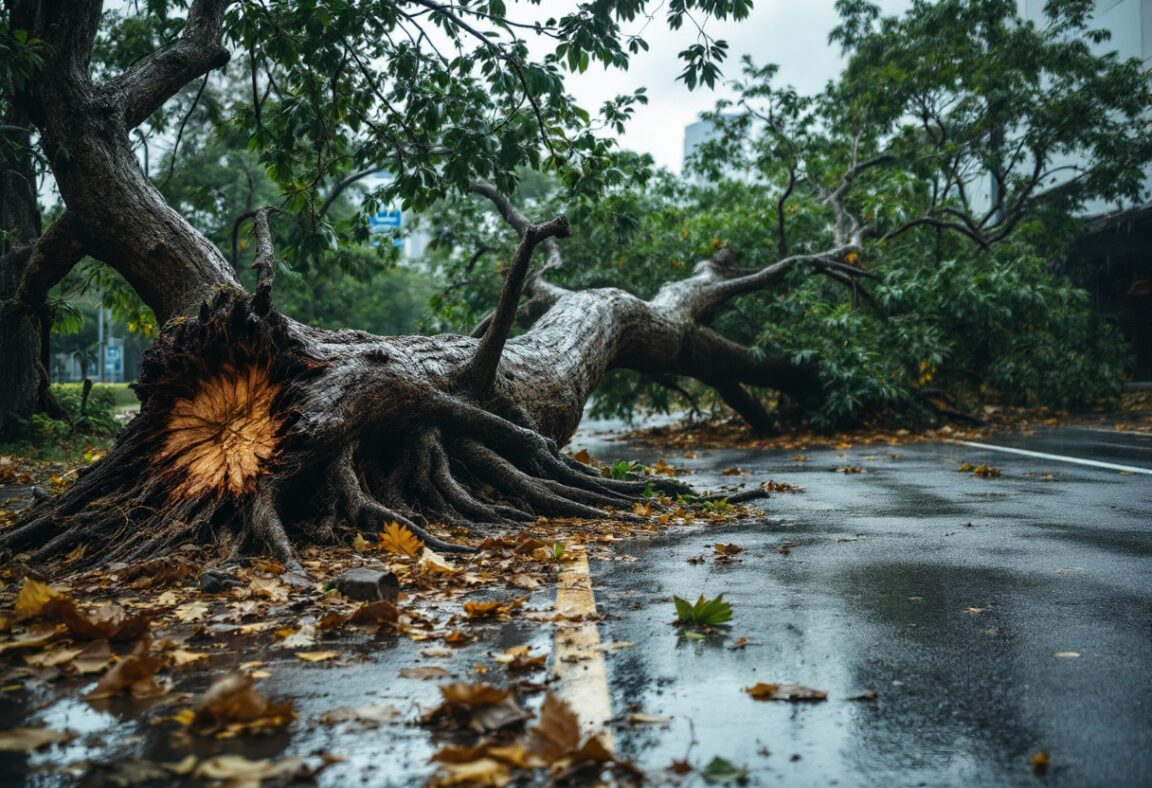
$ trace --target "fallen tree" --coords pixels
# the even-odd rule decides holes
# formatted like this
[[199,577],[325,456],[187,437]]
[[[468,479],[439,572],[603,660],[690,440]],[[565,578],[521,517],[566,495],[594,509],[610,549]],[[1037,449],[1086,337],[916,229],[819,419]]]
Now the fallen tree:
[[[462,549],[431,534],[430,523],[471,526],[532,520],[539,516],[603,517],[639,498],[649,483],[608,479],[557,451],[578,425],[585,401],[607,371],[615,367],[692,376],[714,386],[737,408],[755,416],[758,405],[741,389],[746,383],[804,395],[816,385],[810,373],[782,359],[755,355],[706,328],[705,321],[734,298],[770,286],[795,266],[835,267],[846,249],[790,258],[760,270],[739,270],[726,252],[701,263],[692,277],[669,285],[647,302],[615,288],[569,293],[536,277],[532,280],[534,325],[524,334],[509,338],[535,249],[569,233],[564,216],[533,224],[489,184],[475,183],[474,190],[495,201],[520,239],[498,305],[481,336],[380,337],[357,331],[316,330],[276,311],[272,299],[275,262],[268,208],[254,212],[257,283],[249,293],[220,251],[167,204],[140,167],[128,133],[184,86],[229,59],[219,40],[227,1],[193,2],[180,37],[115,78],[94,85],[88,67],[101,4],[15,3],[12,22],[44,43],[44,66],[23,97],[67,208],[63,216],[28,250],[27,266],[12,309],[38,298],[59,276],[50,244],[61,243],[106,262],[124,277],[165,325],[144,363],[137,389],[142,409],[106,457],[87,470],[67,492],[0,536],[0,546],[45,562],[87,545],[81,564],[147,559],[187,542],[216,543],[224,555],[267,549],[290,569],[299,568],[294,545],[340,540],[340,527],[402,522],[440,550]],[[667,479],[651,483],[670,491],[684,489]]]

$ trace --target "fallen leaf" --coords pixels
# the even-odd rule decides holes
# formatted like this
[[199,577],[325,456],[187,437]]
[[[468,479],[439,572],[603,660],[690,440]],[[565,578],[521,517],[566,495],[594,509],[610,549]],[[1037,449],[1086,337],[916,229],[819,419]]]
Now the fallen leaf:
[[400,719],[402,715],[401,711],[395,707],[387,704],[370,704],[365,706],[355,707],[342,707],[330,710],[320,717],[320,722],[327,725],[332,725],[349,722],[356,723],[363,727],[374,727],[384,722],[388,722]]
[[184,623],[189,623],[201,621],[205,619],[209,611],[209,607],[207,602],[200,600],[195,600],[190,602],[182,604],[176,607],[173,614],[177,621]]
[[814,702],[827,700],[827,693],[797,684],[780,684],[759,683],[744,689],[754,700],[771,701]]
[[44,604],[41,614],[64,623],[72,637],[81,640],[129,641],[138,639],[146,634],[150,626],[150,619],[144,615],[128,617],[123,607],[115,604],[102,605],[91,614],[87,615],[80,612],[71,598],[61,597]]
[[366,603],[357,608],[349,618],[349,623],[356,624],[396,624],[399,619],[399,614],[396,608],[392,603],[385,600]]
[[509,671],[524,671],[543,667],[547,659],[547,654],[531,655],[531,646],[522,645],[509,648],[493,657],[495,661],[506,666]]
[[225,782],[230,788],[257,788],[264,781],[275,780],[284,785],[300,780],[311,781],[311,772],[300,758],[293,756],[274,761],[269,759],[250,760],[240,755],[219,755],[202,761],[196,768],[193,776],[200,779]]
[[744,473],[740,468],[736,466],[725,468],[722,471],[722,475],[729,476],[733,476],[740,475]]
[[735,765],[723,758],[717,756],[702,769],[700,773],[701,778],[708,784],[715,784],[744,783],[749,778],[747,769]]
[[594,461],[587,449],[581,449],[581,450],[572,455],[572,459],[584,464],[589,465],[594,464]]
[[164,690],[155,680],[156,673],[163,667],[164,661],[162,657],[150,654],[150,640],[144,639],[139,642],[132,654],[117,663],[105,673],[96,686],[85,698],[89,700],[105,699],[122,694],[130,694],[136,697],[149,697],[163,694]]
[[498,730],[524,722],[532,716],[517,705],[510,690],[497,688],[487,683],[469,684],[459,682],[439,686],[443,701],[440,705],[421,717],[422,724],[440,723],[450,728],[468,727],[479,733]]
[[671,721],[671,717],[660,715],[640,713],[630,713],[625,718],[628,724],[633,726],[646,725],[660,725],[665,724]]
[[425,547],[423,551],[418,565],[421,571],[430,574],[451,575],[460,574],[463,570],[450,564],[440,555],[430,549]]
[[377,548],[390,553],[414,557],[420,554],[424,548],[424,544],[410,529],[394,521],[385,526],[384,530],[379,534]]
[[490,618],[496,618],[507,614],[507,608],[504,602],[499,600],[481,601],[469,600],[464,603],[463,608],[466,615],[469,619]]
[[296,652],[295,656],[300,659],[311,663],[326,661],[336,659],[340,657],[342,652],[329,650],[330,651],[306,652]]
[[27,576],[23,578],[20,591],[17,598],[13,613],[15,621],[23,621],[41,616],[43,607],[48,603],[54,600],[68,598],[54,590],[47,584],[41,583]]
[[221,737],[233,736],[242,733],[263,733],[283,728],[296,717],[292,702],[271,703],[257,692],[252,678],[240,673],[231,673],[216,680],[196,702],[189,727],[196,734],[216,734]]
[[167,654],[174,665],[179,666],[190,664],[204,660],[208,658],[209,654],[204,652],[193,652],[181,648],[177,648]]
[[542,705],[538,722],[529,733],[529,746],[532,752],[547,763],[552,764],[576,750],[580,743],[580,727],[578,717],[566,702],[549,692]]
[[253,577],[249,583],[249,587],[254,595],[265,598],[275,603],[284,602],[288,599],[290,590],[289,586],[285,583],[275,578]]
[[79,648],[59,648],[31,654],[26,654],[22,657],[25,664],[36,667],[55,667],[69,663],[83,651]]
[[423,680],[436,680],[449,676],[448,670],[440,666],[418,666],[411,668],[403,668],[398,671],[399,677]]
[[428,785],[437,786],[467,785],[472,786],[494,786],[498,788],[507,785],[511,782],[511,772],[509,766],[493,758],[479,758],[468,762],[443,764]]
[[352,546],[355,551],[359,553],[366,553],[372,550],[372,543],[361,534],[357,533],[353,539]]
[[743,548],[735,544],[720,544],[718,543],[713,545],[714,552],[719,555],[730,556],[737,555],[745,551]]
[[77,735],[69,731],[61,731],[43,727],[17,727],[0,731],[0,752],[27,752],[41,749],[55,743],[70,741]]

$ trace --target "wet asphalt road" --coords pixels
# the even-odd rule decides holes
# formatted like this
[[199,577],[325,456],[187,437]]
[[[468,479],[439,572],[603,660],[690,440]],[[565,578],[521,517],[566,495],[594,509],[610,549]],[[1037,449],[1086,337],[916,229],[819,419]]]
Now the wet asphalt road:
[[[700,450],[696,458],[662,452],[698,489],[773,479],[802,485],[805,493],[773,495],[764,516],[735,527],[677,526],[658,539],[617,543],[617,560],[591,563],[595,590],[602,612],[601,639],[635,644],[605,655],[614,714],[638,711],[672,718],[666,725],[614,728],[618,750],[655,777],[674,760],[688,758],[697,768],[719,755],[748,770],[751,783],[763,785],[1015,785],[1152,786],[1152,476],[946,444],[775,451]],[[251,758],[335,752],[347,758],[321,775],[320,785],[418,785],[433,771],[427,760],[439,743],[409,721],[437,701],[436,682],[400,677],[399,668],[425,664],[422,644],[392,635],[339,643],[352,657],[349,665],[307,665],[274,643],[242,638],[188,675],[180,690],[200,693],[219,671],[261,659],[272,676],[260,685],[269,697],[292,697],[301,717],[287,732],[248,740],[173,740],[170,727],[148,723],[141,702],[81,700],[91,682],[72,678],[61,695],[0,696],[0,719],[73,729],[82,737],[50,752],[0,756],[0,785],[107,785],[85,762],[174,761],[190,750],[199,757],[238,751]],[[990,443],[1152,469],[1152,436],[1088,429],[1064,429]],[[736,610],[727,636],[690,642],[674,629],[671,595],[725,594]],[[547,651],[551,632],[538,624],[516,620],[493,627],[484,640],[459,650],[447,664],[450,680],[478,680],[474,667],[505,646],[529,643]],[[393,722],[362,732],[314,722],[334,707],[384,703],[397,711]],[[795,682],[829,692],[827,702],[799,706],[753,701],[742,689],[758,682]],[[572,448],[587,447],[600,460],[655,460],[662,453],[582,433]],[[728,565],[715,562],[711,544],[737,543],[746,550]],[[956,470],[962,462],[998,465],[1000,478],[983,479]],[[1052,753],[1047,774],[1034,777],[1027,761],[1041,748]],[[548,611],[553,594],[541,589],[527,607]],[[868,690],[878,693],[875,701],[848,700]],[[734,465],[749,475],[723,476]],[[702,785],[694,774],[679,784]]]
[[[696,469],[692,484],[712,489],[734,478],[719,475],[722,467],[739,466],[750,483],[770,479],[803,485],[805,493],[773,495],[765,519],[735,527],[674,530],[658,540],[620,546],[637,559],[593,564],[598,603],[609,618],[602,626],[602,639],[632,641],[634,647],[608,655],[609,677],[615,714],[635,710],[673,718],[666,726],[624,729],[616,734],[620,750],[648,771],[687,757],[699,766],[719,755],[748,770],[753,783],[771,785],[1003,785],[1152,786],[1152,476],[944,444],[806,450],[807,462],[792,461],[797,452],[705,451],[690,461],[668,454],[669,463]],[[992,443],[1152,469],[1152,436],[1073,427]],[[671,594],[693,598],[723,593],[736,611],[728,637],[688,642],[672,626]],[[742,690],[757,682],[795,682],[829,692],[824,703],[798,705],[754,701]],[[594,457],[654,460],[657,453],[589,440]],[[987,479],[956,471],[963,462],[996,464],[1003,476]],[[710,545],[733,542],[746,550],[730,564],[717,564]],[[1039,749],[1052,756],[1046,775],[1034,776],[1028,760]],[[848,700],[868,690],[879,693],[875,701]],[[742,650],[731,647],[740,636],[750,641]],[[836,472],[847,465],[864,469],[857,473]]]

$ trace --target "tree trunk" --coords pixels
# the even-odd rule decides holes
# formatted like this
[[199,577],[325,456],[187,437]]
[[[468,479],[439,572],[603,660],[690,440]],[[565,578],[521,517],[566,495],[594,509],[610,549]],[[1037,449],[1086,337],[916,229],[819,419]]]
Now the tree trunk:
[[[12,435],[22,422],[37,412],[45,412],[58,419],[66,416],[51,394],[48,379],[50,315],[43,297],[28,304],[27,309],[5,321],[0,331],[0,435]],[[18,107],[9,104],[2,122],[6,139],[0,149],[5,153],[0,159],[0,292],[6,296],[17,291],[30,257],[24,251],[41,236],[41,221],[36,190],[36,175],[32,160],[31,131],[19,134],[16,129],[29,127],[29,120]]]

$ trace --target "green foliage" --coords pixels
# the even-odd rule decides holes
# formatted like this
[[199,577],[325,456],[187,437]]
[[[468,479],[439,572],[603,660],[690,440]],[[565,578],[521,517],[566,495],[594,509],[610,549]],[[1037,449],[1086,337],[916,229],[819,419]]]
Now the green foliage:
[[[1143,169],[1152,159],[1152,93],[1139,63],[1093,54],[1089,45],[1104,37],[1089,27],[1086,2],[1052,2],[1045,23],[1022,22],[1010,0],[915,2],[903,17],[883,18],[870,2],[841,0],[842,21],[831,37],[843,46],[848,60],[843,76],[812,97],[775,84],[777,69],[745,60],[734,101],[721,101],[708,117],[717,130],[687,168],[710,185],[701,189],[625,156],[613,160],[626,177],[608,186],[597,204],[575,201],[556,183],[520,200],[530,216],[549,216],[566,207],[575,229],[563,246],[565,264],[548,278],[570,288],[617,286],[649,298],[663,282],[681,279],[719,248],[736,249],[743,267],[760,268],[792,255],[849,247],[835,263],[867,274],[836,280],[796,267],[773,292],[744,297],[718,316],[711,327],[758,353],[779,355],[816,368],[823,390],[802,409],[770,397],[781,418],[804,417],[815,427],[833,430],[875,417],[930,416],[920,405],[925,389],[946,389],[968,406],[988,402],[1078,408],[1117,394],[1124,378],[1127,354],[1115,329],[1092,315],[1085,293],[1051,272],[1080,228],[1072,216],[1094,201],[1142,200]],[[511,255],[509,235],[487,208],[472,202],[468,222],[485,230],[468,236],[447,222],[442,233],[446,277],[462,283],[436,302],[444,326],[470,324],[494,301],[500,267]],[[631,372],[611,372],[594,397],[593,415],[628,418],[638,410],[669,411],[690,404],[707,409],[716,400],[704,387],[681,379],[675,389]],[[464,264],[481,247],[490,266]],[[991,179],[998,199],[977,203]]]
[[601,469],[602,475],[615,480],[636,480],[643,471],[644,467],[639,461],[628,461],[623,459],[610,466],[606,466]]
[[34,414],[27,420],[18,420],[12,434],[21,451],[32,448],[54,450],[70,448],[76,441],[77,436],[84,436],[85,442],[95,438],[110,438],[120,430],[120,423],[113,417],[122,391],[128,391],[126,387],[101,384],[94,385],[86,403],[82,399],[82,387],[78,384],[57,384],[52,386],[52,393],[68,415],[69,421],[53,419],[41,413]]
[[677,624],[682,626],[695,627],[712,627],[725,624],[732,620],[733,607],[728,603],[724,602],[722,594],[712,599],[707,599],[701,594],[695,604],[676,596],[672,596],[677,614]]

